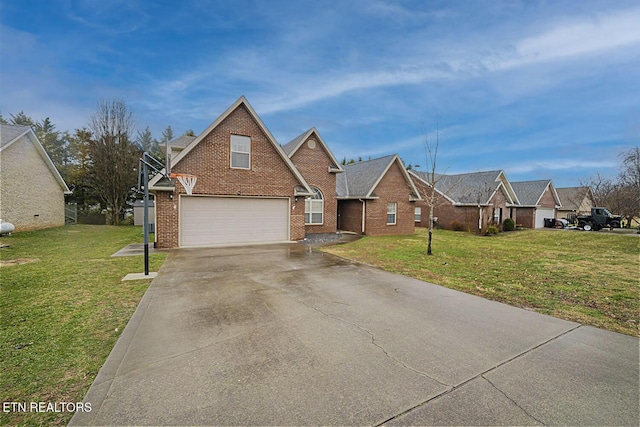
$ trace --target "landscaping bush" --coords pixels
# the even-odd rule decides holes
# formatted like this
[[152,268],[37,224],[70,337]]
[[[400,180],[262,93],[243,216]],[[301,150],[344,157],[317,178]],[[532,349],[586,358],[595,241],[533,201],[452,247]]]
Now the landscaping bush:
[[486,234],[491,235],[498,234],[499,230],[499,228],[498,227],[494,225],[491,225],[487,227],[487,229]]
[[454,231],[465,231],[465,228],[463,224],[461,224],[458,220],[454,220],[450,222],[450,229]]
[[515,230],[515,223],[513,219],[509,218],[508,218],[504,220],[503,226],[503,230],[506,231],[511,231]]

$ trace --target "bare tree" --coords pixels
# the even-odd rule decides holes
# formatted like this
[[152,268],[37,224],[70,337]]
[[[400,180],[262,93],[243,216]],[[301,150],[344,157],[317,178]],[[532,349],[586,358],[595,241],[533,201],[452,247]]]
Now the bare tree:
[[439,126],[437,121],[436,126],[436,131],[435,144],[426,136],[424,144],[426,165],[428,169],[424,175],[428,184],[428,190],[426,196],[425,194],[429,207],[429,217],[428,234],[427,255],[433,255],[432,246],[434,222],[434,207],[437,195],[436,186],[440,176],[436,173],[437,169],[437,158],[439,146]]
[[627,219],[627,227],[630,227],[633,220],[637,221],[640,216],[640,147],[637,146],[621,154],[622,162],[622,169],[619,175],[620,190],[619,191],[619,197],[622,201],[622,206],[619,213]]
[[624,185],[633,187],[638,191],[640,191],[640,147],[635,147],[621,154],[622,162],[622,170],[619,177],[620,182]]
[[591,188],[593,197],[593,202],[595,206],[607,207],[615,190],[616,184],[613,180],[602,176],[598,173],[596,175],[592,176],[585,182],[581,181],[579,185]]
[[88,125],[93,137],[89,143],[88,150],[90,161],[88,168],[88,179],[90,187],[95,194],[104,204],[110,213],[109,222],[114,225],[118,224],[120,215],[124,208],[131,189],[137,184],[137,174],[136,170],[140,153],[131,138],[134,131],[134,121],[133,114],[122,100],[99,101],[96,112],[90,119]]
[[594,197],[594,204],[597,206],[606,207],[614,213],[623,216],[626,220],[626,226],[630,227],[633,221],[637,222],[640,215],[640,147],[635,147],[621,154],[622,165],[617,180],[606,178],[598,174],[589,178],[587,182],[582,184],[589,186],[592,190]]

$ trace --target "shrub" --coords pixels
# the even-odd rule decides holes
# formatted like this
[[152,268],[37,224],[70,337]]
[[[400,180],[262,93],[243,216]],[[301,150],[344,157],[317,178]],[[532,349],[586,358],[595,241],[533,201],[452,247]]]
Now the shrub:
[[454,231],[465,231],[465,228],[463,224],[462,224],[457,220],[452,220],[450,223],[450,229]]
[[132,216],[130,216],[124,219],[119,222],[119,225],[124,226],[133,226],[134,224],[134,217]]
[[508,218],[504,220],[503,226],[503,230],[506,231],[511,231],[515,230],[515,223],[513,219],[509,218]]
[[486,233],[491,235],[496,234],[498,234],[499,230],[497,226],[493,225],[489,225],[487,228],[487,232]]

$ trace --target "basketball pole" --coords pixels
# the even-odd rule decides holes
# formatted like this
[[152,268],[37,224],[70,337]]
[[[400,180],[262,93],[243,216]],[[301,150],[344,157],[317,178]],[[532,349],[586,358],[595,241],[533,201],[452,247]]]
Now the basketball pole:
[[[142,182],[144,187],[143,208],[144,213],[143,216],[144,250],[144,275],[149,276],[149,193],[149,168],[151,168],[154,172],[162,174],[169,180],[169,175],[161,170],[162,164],[152,156],[145,151],[139,163],[142,170]],[[140,181],[139,179],[138,190],[140,190]]]
[[[144,225],[144,275],[147,276],[149,275],[149,213],[149,192],[148,188],[149,178],[148,166],[146,161],[144,161],[143,170],[144,168]],[[146,151],[143,155],[147,155]]]

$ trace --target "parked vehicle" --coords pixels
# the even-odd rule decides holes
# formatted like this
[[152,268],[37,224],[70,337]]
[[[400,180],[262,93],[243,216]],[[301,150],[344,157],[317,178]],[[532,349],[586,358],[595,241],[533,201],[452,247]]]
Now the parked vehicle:
[[586,231],[592,230],[597,231],[605,227],[612,229],[613,228],[620,228],[622,217],[610,213],[606,208],[600,207],[593,207],[591,210],[591,215],[577,215],[578,227]]

